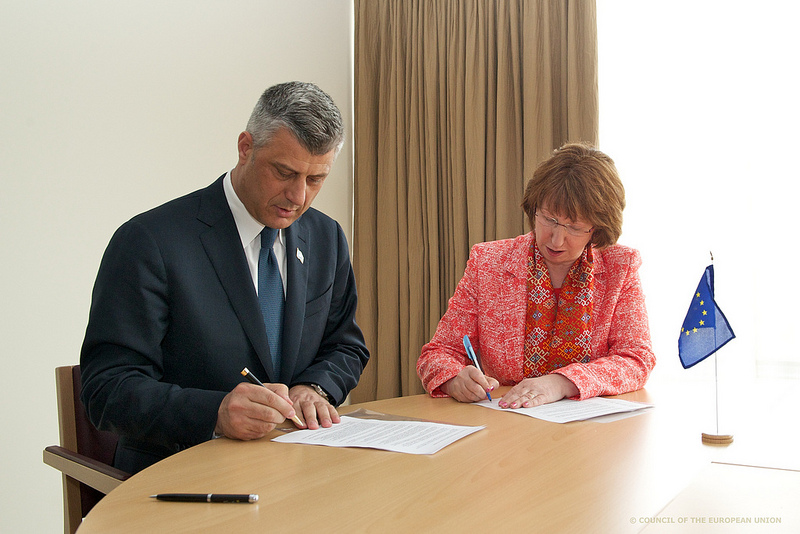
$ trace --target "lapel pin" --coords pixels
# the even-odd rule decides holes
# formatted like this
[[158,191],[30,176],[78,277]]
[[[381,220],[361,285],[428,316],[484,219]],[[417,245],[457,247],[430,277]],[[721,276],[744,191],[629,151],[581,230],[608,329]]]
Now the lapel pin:
[[299,248],[297,248],[296,251],[296,256],[301,263],[301,264],[304,263],[304,256],[303,254]]

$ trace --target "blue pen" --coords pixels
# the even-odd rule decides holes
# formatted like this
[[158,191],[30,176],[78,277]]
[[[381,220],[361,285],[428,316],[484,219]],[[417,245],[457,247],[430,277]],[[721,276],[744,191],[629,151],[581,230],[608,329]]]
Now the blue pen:
[[[463,343],[469,358],[478,370],[483,373],[473,348],[469,339],[468,335],[465,335],[463,339]],[[492,402],[492,398],[488,390],[486,392],[488,400]]]

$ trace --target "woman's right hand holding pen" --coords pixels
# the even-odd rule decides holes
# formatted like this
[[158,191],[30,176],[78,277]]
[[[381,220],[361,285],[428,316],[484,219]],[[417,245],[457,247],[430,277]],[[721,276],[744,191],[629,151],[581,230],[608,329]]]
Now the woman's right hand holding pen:
[[482,372],[472,365],[468,365],[461,370],[458,375],[442,384],[440,388],[442,391],[459,402],[477,402],[487,399],[487,391],[492,391],[499,386],[499,382],[494,378],[485,376]]

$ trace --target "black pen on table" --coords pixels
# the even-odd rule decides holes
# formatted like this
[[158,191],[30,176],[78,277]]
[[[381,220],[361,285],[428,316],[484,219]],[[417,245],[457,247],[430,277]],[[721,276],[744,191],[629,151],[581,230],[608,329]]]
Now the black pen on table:
[[182,502],[196,502],[219,503],[257,503],[259,496],[256,494],[210,494],[172,493],[152,495],[150,497],[161,501]]
[[[240,372],[244,377],[253,384],[264,387],[267,387],[246,367]],[[299,418],[296,414],[291,419],[296,425],[302,428],[306,426]]]

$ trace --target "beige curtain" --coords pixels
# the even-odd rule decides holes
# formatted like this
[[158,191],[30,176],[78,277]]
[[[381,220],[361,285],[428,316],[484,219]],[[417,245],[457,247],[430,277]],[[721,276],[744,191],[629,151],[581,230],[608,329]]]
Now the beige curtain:
[[421,348],[431,337],[465,268],[471,244],[514,236],[528,231],[520,205],[524,186],[538,162],[566,141],[597,141],[598,112],[595,0],[355,0],[355,163],[354,262],[359,294],[358,318],[372,357],[351,399],[356,402],[424,392],[414,369]]

